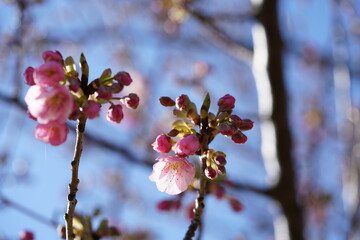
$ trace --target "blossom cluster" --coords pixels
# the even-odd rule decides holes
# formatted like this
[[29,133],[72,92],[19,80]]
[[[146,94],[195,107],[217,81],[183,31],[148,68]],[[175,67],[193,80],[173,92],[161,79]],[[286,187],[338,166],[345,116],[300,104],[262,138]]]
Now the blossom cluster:
[[[218,100],[218,109],[217,114],[209,112],[210,102],[210,97],[208,93],[202,105],[199,114],[195,104],[191,101],[187,95],[180,95],[175,101],[168,97],[161,97],[159,100],[162,105],[168,107],[174,107],[173,114],[183,120],[176,120],[172,125],[172,130],[166,134],[160,134],[152,145],[154,150],[161,154],[169,153],[170,151],[174,152],[175,156],[169,155],[163,155],[157,158],[157,162],[153,165],[153,171],[150,176],[150,180],[156,182],[158,190],[172,195],[184,192],[193,181],[195,174],[195,169],[192,163],[187,160],[187,156],[198,155],[205,161],[205,166],[202,170],[205,175],[208,179],[214,179],[218,176],[227,174],[225,166],[227,162],[225,153],[208,148],[208,146],[218,133],[230,137],[234,143],[242,144],[246,142],[247,138],[243,131],[250,130],[253,126],[253,122],[248,119],[242,119],[238,116],[231,113],[235,105],[235,98],[228,94]],[[194,130],[197,126],[199,131]]]
[[139,97],[133,93],[121,98],[115,96],[126,86],[130,86],[132,80],[130,76],[127,72],[120,72],[111,77],[111,69],[106,69],[101,76],[88,84],[89,67],[83,54],[80,56],[81,79],[80,81],[79,74],[76,70],[76,66],[72,57],[63,58],[60,52],[56,51],[45,51],[42,55],[44,63],[35,68],[29,67],[25,70],[24,75],[26,83],[31,86],[28,91],[25,97],[25,101],[27,104],[29,117],[39,122],[35,128],[35,137],[44,142],[56,146],[65,142],[69,131],[65,120],[78,120],[82,114],[91,119],[98,117],[102,104],[111,103],[107,113],[107,120],[118,123],[123,119],[123,114],[122,105],[113,103],[118,100],[127,107],[133,109],[137,108],[139,101]]

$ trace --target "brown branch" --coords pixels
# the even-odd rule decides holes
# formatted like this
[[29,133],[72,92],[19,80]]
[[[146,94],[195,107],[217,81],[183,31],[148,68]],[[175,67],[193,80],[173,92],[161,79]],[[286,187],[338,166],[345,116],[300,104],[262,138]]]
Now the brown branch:
[[[261,126],[262,133],[274,141],[272,142],[261,142],[274,152],[262,150],[263,158],[272,160],[272,164],[278,164],[279,168],[277,181],[270,193],[273,198],[279,202],[281,206],[288,223],[289,234],[290,239],[295,240],[304,240],[304,228],[302,206],[298,203],[296,187],[296,177],[294,164],[294,160],[292,156],[292,137],[289,125],[287,100],[283,70],[283,41],[280,32],[278,20],[278,0],[263,0],[254,7],[256,11],[256,18],[258,22],[254,25],[253,33],[254,45],[254,64],[253,69],[259,96],[259,111],[270,116],[267,125]],[[260,95],[265,92],[268,95]],[[268,90],[263,88],[270,88]]]
[[86,122],[86,117],[83,113],[79,118],[76,132],[77,132],[76,142],[75,146],[75,150],[73,160],[71,163],[71,168],[72,172],[71,181],[69,185],[68,203],[67,210],[64,217],[66,225],[66,240],[72,240],[76,237],[73,231],[73,221],[75,209],[77,203],[76,194],[78,190],[79,179],[78,178],[79,165],[82,151],[82,142],[84,134]]
[[7,198],[3,196],[0,196],[0,202],[18,211],[23,214],[28,216],[37,221],[55,228],[58,226],[58,223],[54,220],[46,218],[43,216],[34,211]]

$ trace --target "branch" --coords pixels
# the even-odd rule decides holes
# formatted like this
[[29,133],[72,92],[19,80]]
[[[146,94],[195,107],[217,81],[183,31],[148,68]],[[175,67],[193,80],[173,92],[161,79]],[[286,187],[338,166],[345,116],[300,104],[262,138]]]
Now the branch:
[[57,228],[58,224],[55,220],[48,219],[32,210],[21,205],[17,203],[16,203],[9,199],[3,196],[0,196],[0,202],[22,213],[23,214],[28,216],[46,225],[48,225],[52,227]]
[[72,240],[76,237],[73,231],[73,219],[74,215],[75,207],[77,203],[76,194],[78,190],[79,179],[78,178],[78,172],[81,154],[82,152],[82,142],[85,129],[86,121],[86,117],[83,113],[79,118],[76,132],[77,133],[74,156],[72,163],[71,161],[72,171],[71,181],[69,185],[68,203],[67,210],[64,217],[66,224],[66,240]]

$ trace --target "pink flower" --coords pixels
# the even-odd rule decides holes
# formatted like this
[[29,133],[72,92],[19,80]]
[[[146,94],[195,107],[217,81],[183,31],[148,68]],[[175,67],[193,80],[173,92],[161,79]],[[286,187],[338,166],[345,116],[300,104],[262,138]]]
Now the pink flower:
[[164,153],[168,153],[171,149],[172,146],[171,139],[170,137],[164,134],[158,135],[155,141],[152,145],[154,150],[158,152],[159,153],[163,154]]
[[89,119],[91,119],[95,118],[99,116],[99,113],[101,106],[102,105],[92,100],[89,100],[85,102],[82,108],[83,112],[86,114]]
[[67,135],[69,131],[68,128],[65,123],[50,122],[52,123],[44,124],[38,124],[35,128],[35,137],[41,141],[48,143],[55,146],[59,145],[66,141]]
[[34,68],[32,67],[28,67],[24,72],[25,80],[26,84],[31,86],[34,85],[35,85],[33,74],[34,72]]
[[25,102],[27,103],[30,114],[36,118],[38,122],[42,124],[46,124],[53,121],[61,122],[65,122],[73,110],[74,101],[72,96],[66,87],[59,85],[53,88],[43,88],[37,85],[35,85],[30,87],[25,97]]
[[156,182],[156,185],[159,191],[172,195],[178,194],[186,190],[191,183],[195,175],[195,169],[193,165],[189,162],[188,162],[186,158],[175,156],[163,155],[155,159],[159,161],[154,164],[152,173],[149,177],[150,180]]
[[119,82],[117,83],[123,84],[121,85],[129,86],[132,82],[133,81],[130,75],[128,74],[130,73],[124,72],[118,72],[114,77],[115,80]]
[[61,62],[62,60],[62,56],[60,52],[58,51],[46,51],[42,53],[42,55],[44,62],[48,62],[52,61],[57,62]]
[[219,99],[218,103],[219,109],[220,111],[224,111],[231,110],[233,109],[235,105],[234,106],[235,102],[235,98],[229,94],[226,94],[226,95]]
[[42,87],[52,87],[58,85],[59,82],[64,79],[64,70],[61,64],[52,61],[43,64],[38,67],[34,69],[34,82],[38,85]]
[[192,134],[187,134],[180,140],[176,143],[175,148],[175,152],[177,155],[184,156],[184,155],[189,156],[195,154],[195,152],[199,149],[200,145],[198,138],[194,135]]
[[120,123],[123,118],[124,115],[123,114],[122,106],[120,105],[112,105],[109,109],[108,111],[107,118],[108,121],[117,122],[115,123]]
[[176,107],[181,111],[188,110],[190,102],[190,100],[188,96],[183,94],[176,98]]
[[132,93],[122,99],[121,100],[122,103],[126,105],[126,107],[130,108],[135,109],[138,107],[140,99],[139,98],[137,95],[137,94]]

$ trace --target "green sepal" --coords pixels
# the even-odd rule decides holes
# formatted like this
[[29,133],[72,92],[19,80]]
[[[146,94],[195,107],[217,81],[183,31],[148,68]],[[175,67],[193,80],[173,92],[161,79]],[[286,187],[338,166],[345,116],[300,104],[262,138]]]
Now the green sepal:
[[81,53],[80,57],[80,61],[81,75],[81,84],[82,88],[85,88],[87,86],[89,77],[89,67],[85,57],[83,53]]
[[100,223],[96,231],[96,234],[102,237],[108,236],[108,232],[109,228],[108,225],[108,221],[107,219],[103,219]]
[[100,83],[103,83],[107,81],[107,80],[113,78],[111,77],[112,73],[112,72],[110,68],[106,69],[105,69],[99,79]]
[[207,117],[211,102],[209,93],[207,93],[204,99],[200,112],[200,116],[202,119]]

